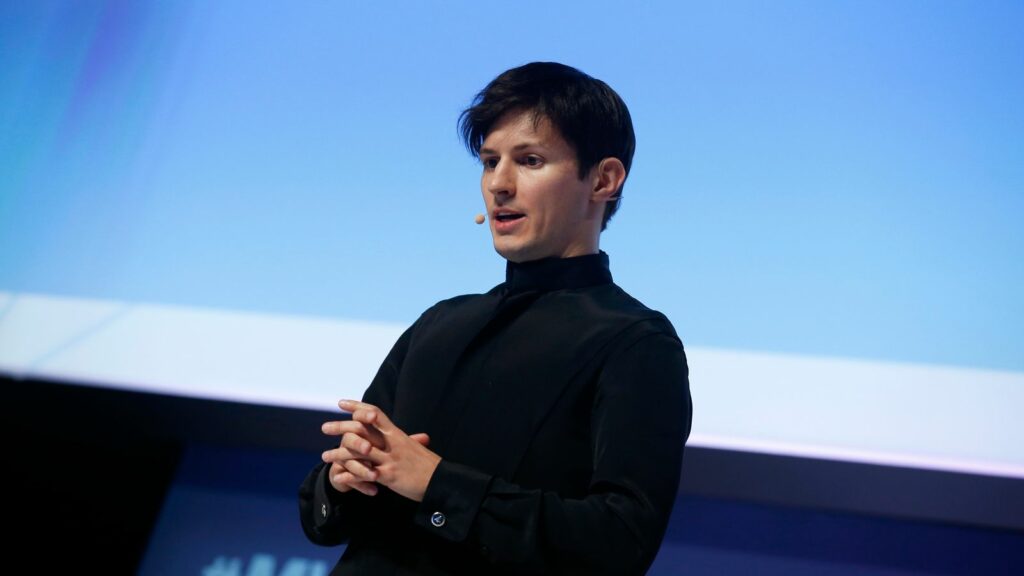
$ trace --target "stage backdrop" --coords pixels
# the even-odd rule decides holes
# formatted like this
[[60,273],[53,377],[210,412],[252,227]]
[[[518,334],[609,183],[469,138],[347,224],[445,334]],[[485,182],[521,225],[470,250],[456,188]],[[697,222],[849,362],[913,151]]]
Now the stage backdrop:
[[0,370],[9,375],[258,403],[330,409],[337,398],[359,396],[401,330],[442,297],[487,290],[503,279],[504,262],[493,252],[486,227],[472,224],[483,206],[478,186],[480,167],[457,141],[456,117],[489,80],[508,67],[536,60],[564,61],[612,84],[632,110],[639,145],[620,211],[601,239],[619,285],[672,320],[688,349],[695,406],[693,445],[1024,477],[1024,270],[1024,7],[1018,2],[734,2],[720,3],[522,2],[507,6],[464,2],[220,2],[40,1],[0,3]]

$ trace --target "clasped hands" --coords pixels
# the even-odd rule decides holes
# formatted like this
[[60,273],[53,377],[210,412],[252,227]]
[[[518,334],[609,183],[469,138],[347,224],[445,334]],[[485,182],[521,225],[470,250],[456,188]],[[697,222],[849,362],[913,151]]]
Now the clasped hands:
[[338,404],[341,409],[352,414],[351,420],[331,421],[323,424],[322,431],[329,436],[341,436],[338,448],[326,451],[322,455],[323,462],[331,464],[329,478],[332,486],[341,493],[354,489],[369,496],[376,495],[379,485],[385,486],[400,495],[418,502],[422,500],[428,484],[442,457],[428,449],[429,437],[424,433],[409,435],[400,429],[376,406],[352,400],[341,400]]

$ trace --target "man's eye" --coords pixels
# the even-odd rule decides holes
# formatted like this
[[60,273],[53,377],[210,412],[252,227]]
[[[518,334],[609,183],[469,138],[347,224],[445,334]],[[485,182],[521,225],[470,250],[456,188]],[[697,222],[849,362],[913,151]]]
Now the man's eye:
[[542,161],[539,157],[535,156],[527,156],[523,161],[525,165],[529,166],[534,167],[541,165]]
[[492,169],[496,167],[498,162],[497,158],[486,158],[482,160],[483,167],[486,169]]

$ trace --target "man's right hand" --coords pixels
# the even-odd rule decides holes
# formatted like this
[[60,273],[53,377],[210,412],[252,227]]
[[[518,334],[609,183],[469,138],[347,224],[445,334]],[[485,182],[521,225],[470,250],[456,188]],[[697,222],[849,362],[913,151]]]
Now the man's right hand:
[[[371,497],[378,492],[377,473],[370,462],[364,459],[372,446],[383,450],[385,446],[381,434],[374,426],[368,426],[353,420],[325,422],[322,426],[323,433],[332,436],[341,436],[339,447],[323,452],[322,461],[331,463],[329,477],[332,487],[339,492],[347,492],[354,489]],[[425,446],[429,446],[429,436],[423,432],[409,437]]]

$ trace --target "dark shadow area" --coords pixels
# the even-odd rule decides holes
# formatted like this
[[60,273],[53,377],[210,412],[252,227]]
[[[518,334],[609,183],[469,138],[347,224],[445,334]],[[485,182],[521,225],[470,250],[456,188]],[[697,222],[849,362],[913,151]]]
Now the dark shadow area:
[[133,574],[141,560],[180,455],[180,444],[169,438],[157,439],[143,436],[115,410],[108,410],[102,402],[79,402],[83,393],[4,382],[8,394],[1,432],[9,445],[2,489],[10,504],[5,523],[12,538],[5,547],[8,566],[23,566],[27,572]]
[[[8,393],[2,431],[12,447],[3,486],[14,510],[7,525],[14,529],[13,558],[40,567],[39,549],[56,551],[42,559],[45,572],[96,570],[112,574],[136,572],[171,485],[199,488],[212,499],[250,493],[288,511],[278,524],[299,527],[291,511],[297,484],[331,442],[319,433],[320,423],[338,415],[325,412],[206,400],[4,377],[0,382]],[[1009,479],[689,447],[686,454],[680,495],[662,552],[651,574],[774,573],[846,573],[1000,574],[1024,572],[1024,481]],[[187,450],[193,465],[177,469]]]

